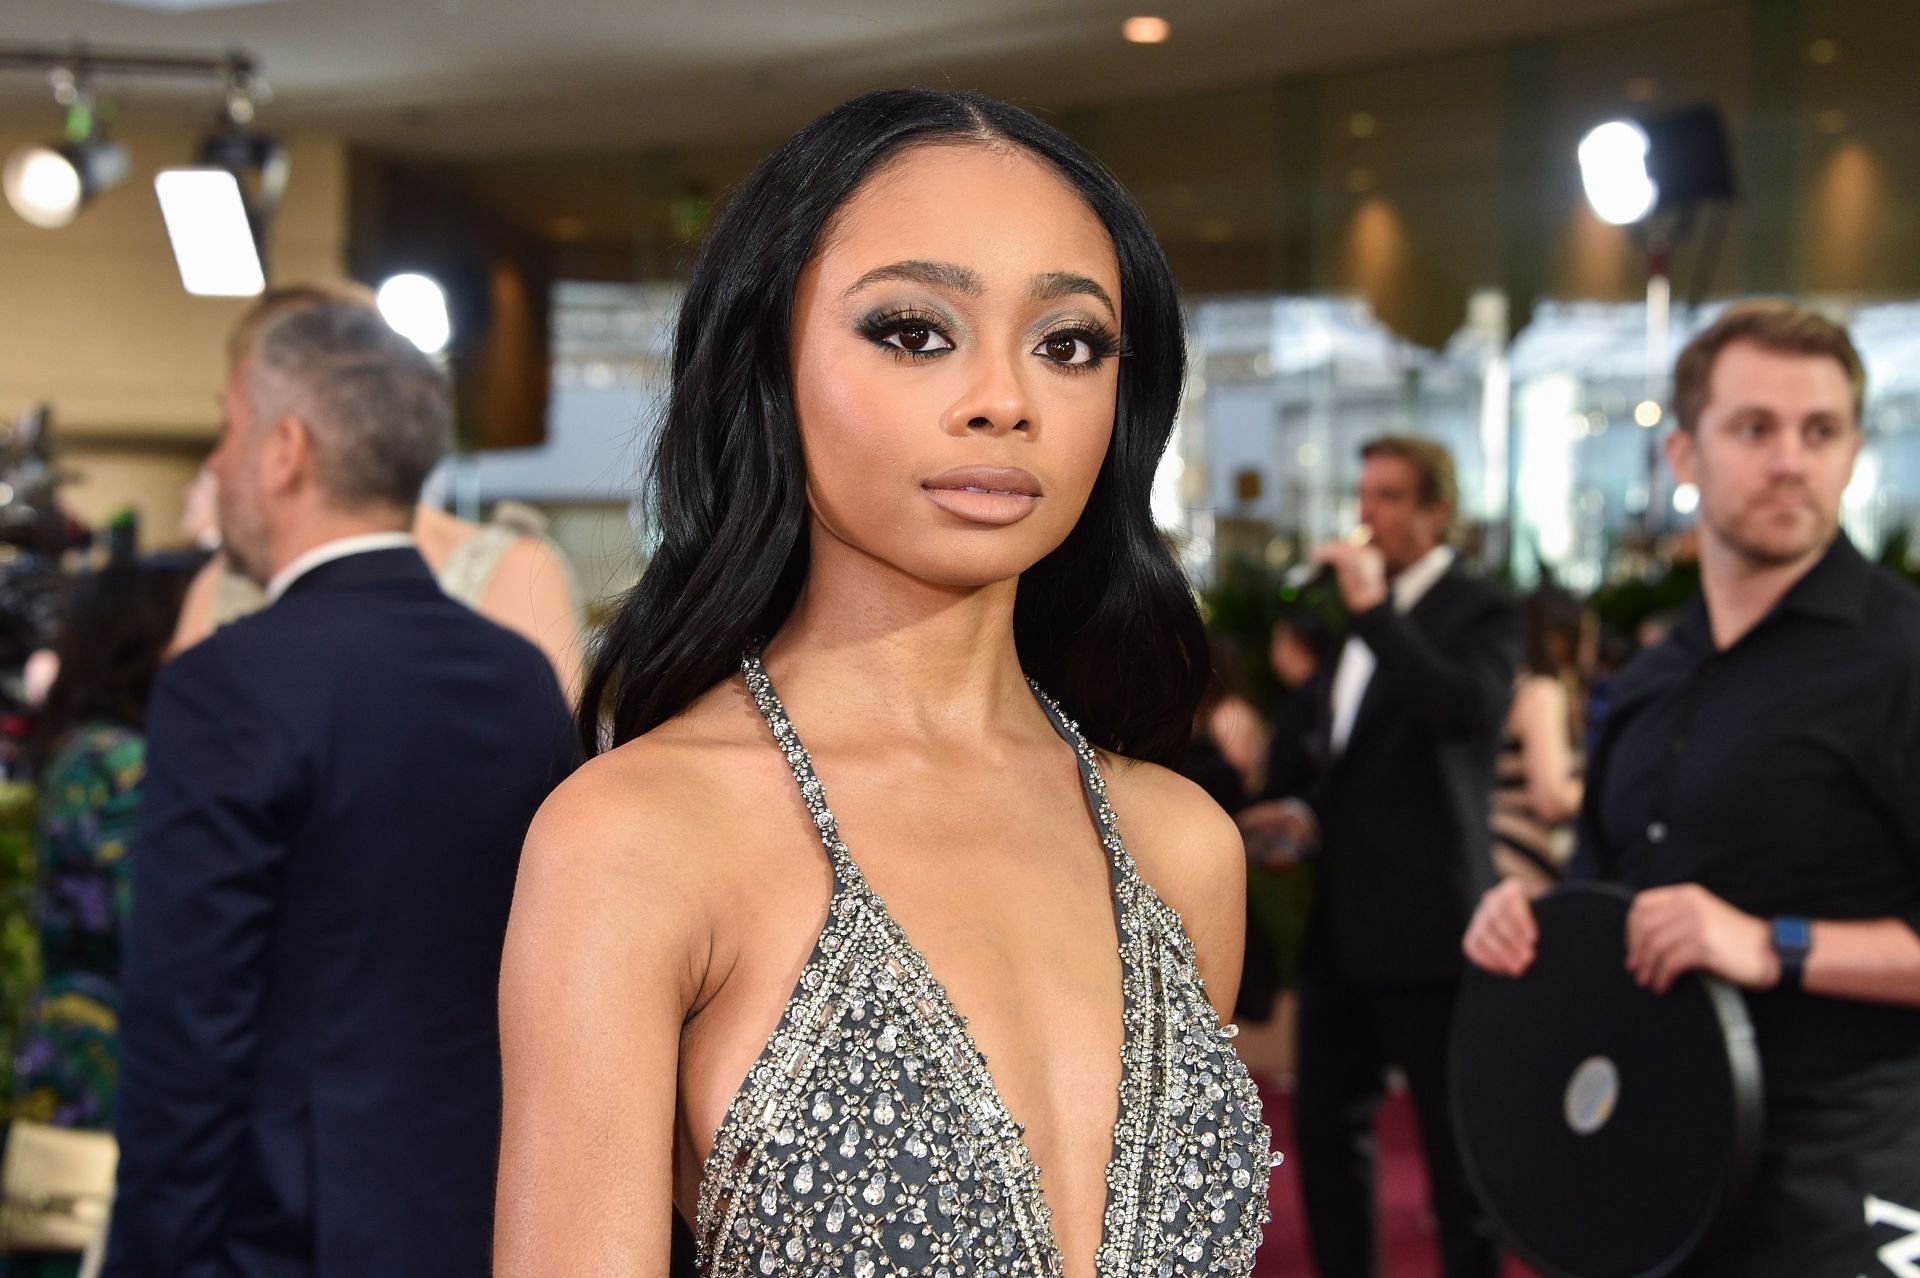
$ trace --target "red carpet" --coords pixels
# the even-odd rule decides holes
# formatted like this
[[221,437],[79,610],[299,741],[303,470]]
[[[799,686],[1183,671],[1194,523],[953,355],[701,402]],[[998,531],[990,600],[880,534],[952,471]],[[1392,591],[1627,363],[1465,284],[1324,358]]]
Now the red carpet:
[[[1411,1101],[1403,1094],[1394,1094],[1383,1104],[1378,1123],[1379,1188],[1383,1278],[1440,1278],[1438,1252],[1426,1214],[1427,1192]],[[1269,1188],[1272,1215],[1255,1271],[1256,1278],[1313,1278],[1299,1193],[1297,1155],[1293,1134],[1291,1095],[1262,1085],[1267,1122],[1273,1127],[1276,1145],[1288,1158],[1273,1174]],[[1533,1271],[1510,1259],[1506,1278],[1532,1278]]]

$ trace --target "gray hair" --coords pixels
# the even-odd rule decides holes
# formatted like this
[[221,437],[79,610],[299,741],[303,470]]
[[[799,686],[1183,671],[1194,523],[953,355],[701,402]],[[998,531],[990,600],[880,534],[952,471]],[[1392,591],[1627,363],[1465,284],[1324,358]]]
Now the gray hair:
[[371,308],[357,302],[326,301],[292,310],[267,324],[255,341],[245,376],[246,396],[257,430],[290,416],[306,424],[312,444],[319,486],[335,504],[348,509],[382,506],[412,508],[427,475],[452,445],[452,413],[447,379],[431,360]]

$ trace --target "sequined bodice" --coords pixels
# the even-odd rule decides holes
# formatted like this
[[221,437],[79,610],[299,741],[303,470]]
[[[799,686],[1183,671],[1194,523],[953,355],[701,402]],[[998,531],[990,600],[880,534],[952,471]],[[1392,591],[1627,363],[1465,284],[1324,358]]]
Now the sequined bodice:
[[[821,784],[757,657],[743,661],[747,684],[791,767],[833,868],[829,915],[778,1027],[724,1116],[702,1175],[695,1228],[702,1275],[924,1275],[928,1278],[1054,1278],[1063,1270],[1037,1168],[966,1027],[938,981],[864,878],[840,836]],[[1055,704],[1041,696],[1050,719],[1075,751],[1100,838],[1109,855],[1123,971],[1124,1019],[1122,1073],[1097,1270],[1100,1278],[1247,1275],[1266,1222],[1270,1143],[1257,1092],[1202,989],[1192,946],[1176,913],[1140,878],[1117,830],[1095,754]]]

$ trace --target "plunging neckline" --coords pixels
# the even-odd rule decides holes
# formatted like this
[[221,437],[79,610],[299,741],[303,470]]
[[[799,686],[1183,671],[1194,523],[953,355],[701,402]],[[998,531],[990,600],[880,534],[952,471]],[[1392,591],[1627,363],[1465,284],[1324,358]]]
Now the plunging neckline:
[[[1025,1138],[1026,1125],[1015,1119],[964,1016],[924,955],[865,876],[840,835],[825,789],[757,653],[742,661],[748,685],[791,769],[832,865],[835,886],[809,962],[819,957],[842,914],[841,901],[850,895],[865,897],[893,945],[883,974],[904,958],[892,977],[929,994],[940,1015],[930,1018],[957,1074],[970,1081],[977,1093],[989,1098],[1003,1135],[1019,1155],[1032,1174],[1038,1220],[1032,1221],[1046,1273],[1064,1278],[1067,1266],[1052,1224],[1053,1213],[1042,1179],[1044,1173]],[[1029,679],[1029,687],[1054,730],[1074,752],[1082,787],[1108,867],[1108,894],[1120,958],[1122,993],[1120,1059],[1131,1060],[1136,1046],[1133,1017],[1127,1015],[1129,978],[1128,929],[1122,886],[1129,867],[1094,752],[1056,705]],[[1124,1066],[1111,1121],[1107,1126],[1110,1153],[1104,1169],[1101,1221],[1090,1270],[1099,1276],[1110,1264],[1116,1197],[1125,1178],[1126,1151],[1123,1147],[1130,1097]],[[747,1117],[740,1113],[755,1072],[781,1039],[804,992],[804,977],[787,1002],[779,1023],[724,1112],[702,1168],[700,1216],[705,1217],[706,1188],[719,1170],[715,1164],[730,1128]]]

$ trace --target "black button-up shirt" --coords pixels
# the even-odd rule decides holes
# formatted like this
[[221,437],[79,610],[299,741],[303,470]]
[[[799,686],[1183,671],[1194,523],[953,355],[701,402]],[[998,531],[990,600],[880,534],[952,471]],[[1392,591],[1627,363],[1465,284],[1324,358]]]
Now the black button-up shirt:
[[[1593,757],[1573,874],[1643,888],[1694,882],[1749,914],[1849,921],[1897,916],[1920,932],[1920,594],[1867,562],[1843,536],[1752,630],[1723,652],[1715,647],[1704,601],[1698,598],[1667,640],[1641,656],[1622,675]],[[1797,1090],[1873,1062],[1910,1057],[1920,1069],[1920,1009],[1770,991],[1747,996],[1770,1092]]]

